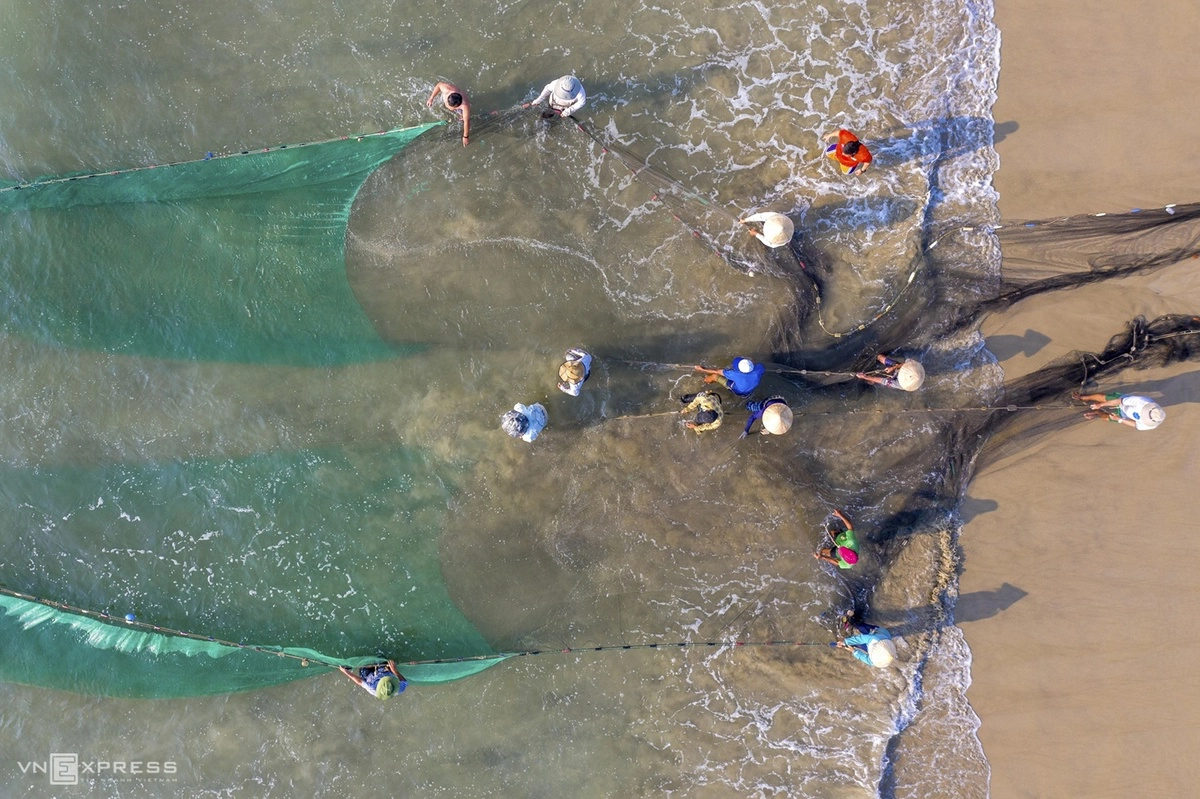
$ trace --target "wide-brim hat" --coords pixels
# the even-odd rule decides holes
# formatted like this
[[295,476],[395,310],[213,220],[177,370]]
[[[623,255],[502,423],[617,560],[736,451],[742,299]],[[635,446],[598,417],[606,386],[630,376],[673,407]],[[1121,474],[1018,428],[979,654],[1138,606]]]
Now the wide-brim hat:
[[899,386],[906,391],[916,391],[922,386],[925,378],[925,371],[922,365],[917,361],[908,358],[900,367],[896,376]]
[[1146,407],[1145,414],[1147,420],[1155,426],[1161,424],[1166,418],[1165,410],[1161,406],[1156,403],[1148,403]]
[[873,640],[868,643],[867,650],[868,657],[873,665],[878,668],[886,668],[892,665],[897,655],[895,646],[892,640],[888,639]]
[[388,699],[395,693],[399,683],[396,677],[392,676],[386,676],[379,679],[376,685],[375,694],[379,699]]
[[565,361],[560,367],[559,372],[560,380],[566,383],[576,383],[583,379],[585,371],[582,361]]
[[762,422],[764,429],[774,435],[782,435],[788,432],[793,422],[793,414],[790,408],[783,402],[770,405],[763,411]]
[[564,76],[556,81],[553,91],[553,95],[556,100],[563,103],[568,103],[574,100],[582,89],[580,81],[575,76]]
[[763,227],[763,240],[770,247],[780,247],[789,243],[794,235],[794,224],[791,219],[784,215],[776,213],[764,220]]

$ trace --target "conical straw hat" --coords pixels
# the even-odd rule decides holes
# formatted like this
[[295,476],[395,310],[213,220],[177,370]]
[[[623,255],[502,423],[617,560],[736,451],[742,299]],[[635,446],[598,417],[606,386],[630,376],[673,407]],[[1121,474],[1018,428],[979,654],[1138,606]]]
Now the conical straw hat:
[[794,234],[794,224],[788,217],[782,214],[775,213],[765,220],[763,226],[763,238],[766,244],[771,247],[782,247],[790,242]]
[[785,403],[777,403],[769,406],[764,410],[762,420],[763,428],[773,435],[782,435],[788,432],[793,423],[793,415],[791,410]]
[[896,657],[896,651],[894,643],[889,639],[883,639],[870,641],[867,646],[868,656],[873,666],[880,668],[886,668],[892,664]]
[[897,374],[897,381],[902,389],[906,391],[916,391],[922,386],[925,378],[925,372],[922,365],[915,360],[909,359],[902,364]]

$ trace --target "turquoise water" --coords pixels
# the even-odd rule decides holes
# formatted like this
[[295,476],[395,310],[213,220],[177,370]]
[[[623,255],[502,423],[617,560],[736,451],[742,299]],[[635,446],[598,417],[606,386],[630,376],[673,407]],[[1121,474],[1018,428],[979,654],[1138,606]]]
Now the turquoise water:
[[[369,176],[350,214],[344,279],[372,333],[398,356],[318,364],[230,361],[182,339],[168,352],[94,345],[10,328],[0,343],[0,461],[5,465],[5,584],[102,610],[196,627],[212,635],[265,634],[291,646],[403,647],[410,619],[442,629],[415,605],[395,551],[414,538],[436,544],[437,567],[457,614],[495,649],[735,638],[826,641],[829,609],[846,603],[848,588],[809,557],[829,507],[845,507],[877,547],[863,564],[875,607],[891,625],[944,590],[947,515],[917,530],[888,527],[915,495],[943,484],[937,422],[878,416],[806,416],[787,438],[737,440],[737,413],[717,435],[699,439],[665,418],[617,419],[669,410],[696,382],[686,371],[648,368],[629,361],[724,364],[733,353],[768,359],[785,339],[810,352],[828,345],[812,319],[798,319],[790,280],[731,270],[578,130],[522,117],[486,129],[463,149],[453,130],[437,130]],[[736,214],[763,208],[790,212],[823,262],[824,323],[848,331],[893,299],[932,232],[994,218],[990,113],[998,59],[989,3],[553,7],[516,3],[211,4],[158,6],[133,2],[80,8],[68,3],[16,3],[0,36],[0,167],[8,179],[128,167],[434,121],[423,100],[439,77],[466,87],[477,110],[507,109],[565,71],[577,71],[591,97],[580,117]],[[968,659],[951,628],[906,636],[903,669],[877,676],[821,648],[548,655],[507,662],[469,680],[414,689],[383,706],[334,674],[240,695],[143,702],[3,685],[7,783],[30,795],[54,792],[45,775],[24,774],[18,764],[72,751],[83,760],[172,760],[174,780],[95,777],[90,788],[101,795],[618,795],[875,795],[901,729],[897,795],[932,795],[950,785],[981,795],[987,773],[962,699]],[[939,270],[991,276],[995,245],[982,235],[948,240],[936,268],[924,270],[890,330],[901,336],[937,292]],[[977,346],[965,339],[931,349],[929,403],[989,385]],[[840,177],[821,156],[820,132],[847,124],[876,146],[876,166],[857,182]],[[766,385],[817,415],[854,405],[902,409],[909,398],[816,392],[772,375]],[[504,437],[498,416],[515,402],[546,402],[552,427],[531,447]],[[555,391],[555,367],[570,345],[596,353],[593,376],[579,400]],[[34,249],[51,262],[57,245],[36,225],[24,227]],[[922,696],[948,710],[932,724]],[[29,301],[10,285],[8,307]]]

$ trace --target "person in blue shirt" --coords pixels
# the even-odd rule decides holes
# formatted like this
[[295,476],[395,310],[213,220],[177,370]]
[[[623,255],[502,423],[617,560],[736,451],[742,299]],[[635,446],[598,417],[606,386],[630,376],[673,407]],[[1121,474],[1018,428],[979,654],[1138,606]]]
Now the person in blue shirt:
[[385,662],[361,667],[356,671],[344,666],[340,666],[339,670],[354,682],[368,692],[380,699],[385,700],[396,694],[404,692],[407,687],[407,681],[400,672],[392,659]]
[[761,364],[756,364],[748,358],[740,357],[735,357],[731,365],[723,370],[712,370],[698,365],[694,366],[695,371],[705,373],[704,383],[719,383],[738,396],[748,396],[757,388],[765,371],[765,367]]
[[829,646],[849,650],[856,658],[870,666],[882,669],[887,668],[893,664],[897,655],[895,645],[888,629],[854,621],[852,616],[848,616],[845,622],[846,631],[853,631],[857,633],[839,641],[831,642]]
[[793,415],[784,398],[780,396],[774,396],[762,401],[754,401],[747,403],[746,408],[751,413],[740,438],[745,438],[750,432],[755,422],[762,419],[761,435],[783,435],[790,429],[793,419]]

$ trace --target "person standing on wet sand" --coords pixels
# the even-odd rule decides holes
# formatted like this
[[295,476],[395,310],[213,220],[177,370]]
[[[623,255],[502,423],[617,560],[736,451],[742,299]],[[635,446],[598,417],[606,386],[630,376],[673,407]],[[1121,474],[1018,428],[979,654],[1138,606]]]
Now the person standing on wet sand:
[[464,147],[469,145],[470,123],[470,103],[464,92],[454,85],[447,82],[438,82],[433,89],[427,101],[427,107],[431,107],[440,92],[443,101],[444,107],[453,114],[461,117],[463,124],[462,142]]
[[838,509],[833,509],[832,513],[846,528],[840,532],[835,534],[832,528],[827,528],[826,532],[833,545],[819,549],[812,554],[814,558],[827,562],[843,570],[851,569],[859,560],[858,548],[854,528],[848,518]]
[[838,163],[839,167],[844,174],[852,174],[865,172],[872,160],[872,156],[868,149],[861,143],[855,134],[848,130],[842,129],[835,132],[827,134],[823,137],[823,141],[830,142],[835,136],[838,140],[825,150],[827,156]]
[[1101,419],[1131,426],[1140,431],[1156,429],[1165,419],[1165,412],[1160,405],[1147,397],[1130,394],[1123,395],[1116,393],[1104,394],[1100,393],[1084,394],[1076,392],[1072,398],[1089,404],[1090,410],[1084,414],[1087,419]]

